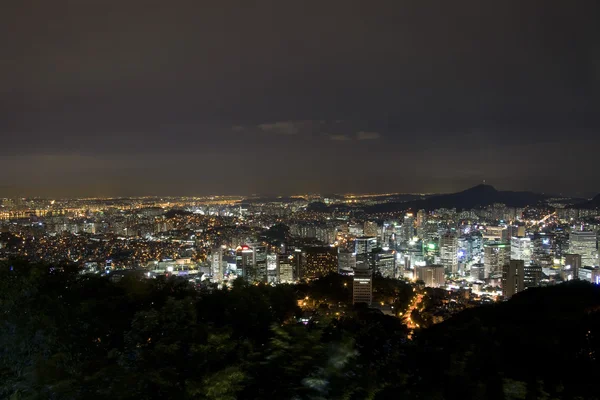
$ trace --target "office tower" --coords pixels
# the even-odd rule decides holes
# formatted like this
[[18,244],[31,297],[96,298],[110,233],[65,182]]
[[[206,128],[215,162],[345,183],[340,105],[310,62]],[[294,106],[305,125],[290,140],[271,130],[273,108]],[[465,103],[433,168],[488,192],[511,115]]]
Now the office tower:
[[356,254],[352,252],[344,251],[339,247],[338,258],[338,273],[346,275],[353,273],[356,266]]
[[396,235],[395,232],[395,225],[387,222],[383,224],[381,231],[381,241],[382,247],[386,247],[395,248]]
[[427,214],[425,210],[419,210],[417,213],[416,223],[416,227],[418,228],[422,227],[426,224],[427,220]]
[[220,246],[219,248],[215,248],[211,250],[210,259],[212,280],[216,283],[222,283],[224,275],[223,260],[223,250]]
[[279,283],[293,283],[295,279],[294,278],[294,256],[290,254],[279,254],[277,260],[278,265],[277,269],[278,273],[278,279]]
[[353,280],[353,304],[361,303],[365,303],[371,306],[372,300],[372,270],[368,268],[357,268],[354,275]]
[[502,241],[509,241],[514,237],[525,237],[526,234],[524,226],[520,226],[510,225],[503,230],[502,235]]
[[368,265],[368,256],[373,250],[377,248],[377,239],[374,237],[368,237],[360,237],[355,239],[355,244],[356,264],[356,268],[366,268]]
[[525,264],[530,264],[532,259],[532,246],[531,239],[527,237],[511,237],[511,243],[510,250],[511,254],[510,258],[513,260],[521,260],[525,262]]
[[471,266],[470,273],[470,277],[475,280],[483,280],[487,278],[485,267],[483,264],[474,264]]
[[510,245],[502,242],[490,242],[484,245],[484,264],[488,275],[496,273],[501,272],[504,265],[508,264],[510,260]]
[[293,252],[291,253],[292,257],[291,261],[293,265],[294,273],[294,280],[297,281],[305,278],[302,274],[305,272],[306,255],[305,251],[299,248],[295,248]]
[[579,269],[578,274],[578,278],[581,280],[587,281],[597,285],[600,284],[600,268],[598,267],[591,267],[587,266]]
[[583,266],[598,266],[597,237],[596,232],[576,231],[569,234],[569,253],[581,255],[581,261]]
[[565,264],[563,269],[564,271],[564,276],[565,280],[579,279],[579,271],[582,266],[582,258],[580,254],[565,254]]
[[266,247],[259,244],[253,244],[251,245],[244,245],[239,247],[236,251],[236,260],[237,274],[250,282],[267,282],[267,254]]
[[305,249],[306,255],[306,262],[304,266],[304,271],[302,274],[303,279],[312,279],[327,275],[331,273],[337,273],[338,269],[338,259],[337,248],[328,246],[324,247],[309,247]]
[[454,274],[458,273],[458,239],[456,235],[451,233],[448,233],[440,237],[440,246],[439,244],[440,251],[441,263],[444,267],[446,272],[449,273]]
[[431,265],[429,266],[425,266],[417,267],[417,278],[423,281],[427,287],[441,287],[445,286],[445,279],[444,266],[440,265]]
[[542,267],[538,265],[524,265],[523,270],[523,285],[525,289],[539,286],[540,282],[542,278]]
[[362,236],[364,237],[359,237],[355,239],[355,252],[357,256],[362,255],[367,255],[372,252],[373,249],[377,248],[377,237],[372,237]]
[[266,258],[267,278],[267,283],[279,283],[278,258],[279,254],[275,253],[267,254]]
[[410,241],[415,235],[414,222],[414,217],[412,213],[409,213],[404,216],[400,232],[400,238],[399,238],[402,243],[406,243]]
[[365,221],[363,231],[364,232],[364,236],[378,237],[379,235],[379,231],[378,226],[376,222],[369,221]]
[[236,250],[236,273],[238,276],[248,280],[248,276],[253,268],[254,266],[254,253],[252,249],[247,245],[241,245]]
[[503,266],[502,285],[502,292],[505,299],[508,299],[520,291],[524,290],[524,283],[523,279],[524,269],[524,260],[511,260],[509,263]]
[[379,273],[382,276],[388,278],[395,278],[397,274],[396,265],[396,252],[393,250],[378,250],[380,251],[372,252],[369,256],[370,266],[375,273]]

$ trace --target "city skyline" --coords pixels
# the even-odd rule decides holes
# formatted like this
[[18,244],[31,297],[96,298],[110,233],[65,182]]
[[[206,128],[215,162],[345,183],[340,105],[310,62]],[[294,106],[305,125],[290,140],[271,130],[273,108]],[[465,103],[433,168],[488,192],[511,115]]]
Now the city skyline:
[[598,150],[600,59],[596,2],[506,1],[493,5],[467,0],[446,4],[387,1],[377,5],[337,1],[290,4],[264,0],[251,7],[244,3],[180,2],[172,4],[128,0],[113,8],[104,2],[20,2],[6,6],[0,18],[4,53],[0,56],[1,116],[0,190],[4,196],[93,196],[253,194],[404,192],[451,193],[486,181],[498,188],[590,196],[598,192],[595,159]]

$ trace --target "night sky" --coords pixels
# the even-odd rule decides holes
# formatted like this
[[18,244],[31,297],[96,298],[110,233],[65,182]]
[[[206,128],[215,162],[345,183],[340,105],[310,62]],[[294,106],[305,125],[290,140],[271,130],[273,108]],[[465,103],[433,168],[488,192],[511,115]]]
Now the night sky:
[[0,196],[42,196],[261,194],[292,194],[308,192],[450,192],[486,181],[498,188],[575,194],[600,192],[600,2],[596,0],[440,1],[370,0],[269,1],[17,0],[1,2],[0,20]]

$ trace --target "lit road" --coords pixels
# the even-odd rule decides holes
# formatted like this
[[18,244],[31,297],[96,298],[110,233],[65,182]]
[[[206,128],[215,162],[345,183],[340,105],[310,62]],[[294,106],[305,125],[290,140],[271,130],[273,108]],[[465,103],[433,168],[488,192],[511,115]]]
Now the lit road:
[[419,308],[419,307],[422,302],[423,298],[423,294],[417,294],[412,300],[408,308],[404,314],[403,314],[402,318],[404,322],[411,331],[411,334],[409,334],[409,340],[412,336],[412,331],[420,326],[416,322],[412,320],[411,315],[412,311]]

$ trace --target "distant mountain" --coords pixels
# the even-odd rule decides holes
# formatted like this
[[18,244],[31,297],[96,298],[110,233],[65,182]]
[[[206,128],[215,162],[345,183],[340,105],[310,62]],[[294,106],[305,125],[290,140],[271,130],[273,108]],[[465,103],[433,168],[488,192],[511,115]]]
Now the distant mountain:
[[587,209],[600,209],[600,194],[598,194],[591,200],[587,202],[582,203],[575,206],[576,208]]
[[529,205],[534,205],[546,201],[548,197],[544,195],[528,192],[499,191],[489,185],[481,184],[464,191],[456,193],[433,196],[425,199],[400,203],[391,203],[375,205],[367,208],[365,211],[369,213],[377,213],[401,211],[410,209],[415,210],[421,209],[430,210],[442,208],[464,210],[478,208],[488,206],[497,203],[502,203],[514,207],[523,207]]

